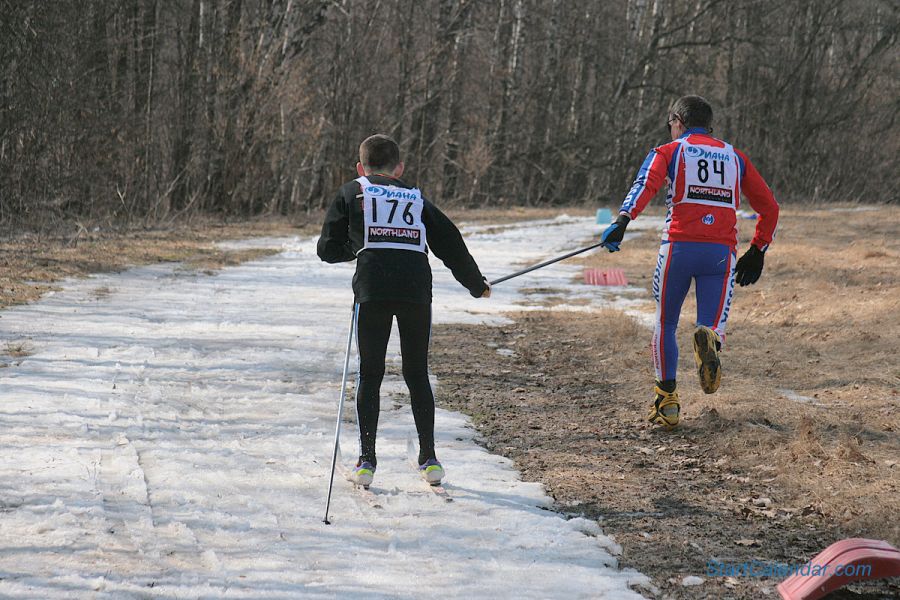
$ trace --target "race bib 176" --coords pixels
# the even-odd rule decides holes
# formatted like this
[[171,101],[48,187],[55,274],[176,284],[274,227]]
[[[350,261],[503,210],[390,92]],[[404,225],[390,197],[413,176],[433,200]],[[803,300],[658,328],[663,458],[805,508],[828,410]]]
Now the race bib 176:
[[409,189],[395,186],[372,184],[365,176],[357,179],[361,186],[363,197],[364,229],[364,249],[387,248],[426,252],[425,228],[422,220],[423,201],[419,189]]

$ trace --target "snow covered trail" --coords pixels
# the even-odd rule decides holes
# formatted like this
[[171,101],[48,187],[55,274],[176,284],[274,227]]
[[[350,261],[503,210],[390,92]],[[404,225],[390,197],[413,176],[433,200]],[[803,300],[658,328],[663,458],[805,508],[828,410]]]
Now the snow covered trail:
[[[616,569],[616,545],[591,521],[564,518],[543,508],[551,502],[538,484],[521,482],[509,461],[477,446],[466,417],[439,409],[436,424],[438,451],[447,468],[447,488],[455,501],[448,504],[427,490],[407,461],[407,439],[416,437],[410,410],[389,396],[402,388],[397,380],[386,380],[379,434],[379,468],[374,485],[383,509],[369,507],[345,480],[336,479],[330,527],[322,522],[338,390],[351,304],[352,265],[324,265],[316,257],[314,240],[252,240],[237,246],[281,244],[283,253],[208,276],[167,264],[66,282],[65,289],[32,304],[0,312],[0,341],[25,340],[33,353],[23,358],[1,357],[8,366],[0,371],[0,595],[5,598],[177,598],[418,597],[437,593],[447,597],[640,598],[628,585],[647,585],[644,575]],[[493,228],[467,227],[470,249],[490,278],[582,244],[597,228],[588,219],[561,219]],[[522,288],[557,288],[603,303],[597,292],[572,283],[577,267],[559,264],[498,286],[491,300],[474,300],[436,263],[435,314],[437,322],[498,322],[504,310],[521,309]],[[356,429],[352,424],[344,428],[343,454],[347,463],[354,457]],[[396,333],[388,355],[397,358]]]

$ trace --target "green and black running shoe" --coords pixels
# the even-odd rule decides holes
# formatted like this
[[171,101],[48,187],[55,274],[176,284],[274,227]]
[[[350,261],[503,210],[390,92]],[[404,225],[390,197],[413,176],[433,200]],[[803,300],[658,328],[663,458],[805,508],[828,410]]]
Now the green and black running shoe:
[[444,476],[444,471],[440,462],[436,459],[429,459],[418,467],[419,471],[426,482],[433,486],[439,485]]
[[350,473],[348,479],[355,484],[361,486],[366,489],[368,489],[372,482],[374,477],[375,468],[369,461],[359,461],[355,467]]

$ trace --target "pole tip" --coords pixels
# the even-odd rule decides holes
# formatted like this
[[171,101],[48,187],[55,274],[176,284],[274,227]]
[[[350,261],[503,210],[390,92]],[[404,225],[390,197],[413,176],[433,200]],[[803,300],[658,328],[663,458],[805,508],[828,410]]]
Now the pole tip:
[[332,523],[327,519],[325,519],[323,520],[324,524],[329,525]]

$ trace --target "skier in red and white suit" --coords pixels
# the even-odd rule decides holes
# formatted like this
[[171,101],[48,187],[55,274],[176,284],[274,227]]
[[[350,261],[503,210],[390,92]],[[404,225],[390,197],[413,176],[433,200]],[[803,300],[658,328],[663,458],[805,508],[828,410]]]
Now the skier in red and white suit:
[[[618,250],[628,223],[639,215],[664,184],[669,185],[666,200],[668,210],[653,285],[653,293],[657,304],[656,323],[652,345],[653,357],[657,377],[655,402],[648,415],[650,422],[671,427],[678,424],[680,408],[676,386],[678,352],[675,335],[682,305],[693,279],[697,298],[697,328],[694,334],[694,351],[703,390],[711,394],[718,389],[721,378],[720,354],[735,281],[743,286],[757,282],[762,270],[764,254],[773,238],[780,210],[769,187],[746,155],[724,141],[711,136],[712,107],[700,96],[686,96],[675,102],[670,111],[667,125],[673,141],[653,149],[648,155],[620,209],[619,218],[602,233],[601,241],[610,252]],[[737,214],[742,193],[759,216],[751,245],[740,260],[736,260]]]

